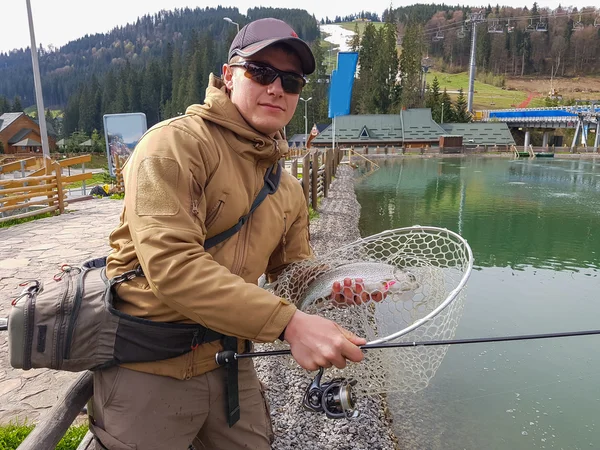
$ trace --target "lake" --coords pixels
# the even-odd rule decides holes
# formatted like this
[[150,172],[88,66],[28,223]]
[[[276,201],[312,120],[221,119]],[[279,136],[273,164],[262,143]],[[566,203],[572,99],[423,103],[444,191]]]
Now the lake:
[[[469,281],[464,310],[455,338],[465,338],[600,329],[600,163],[590,159],[554,159],[510,160],[501,158],[469,157],[465,158],[389,159],[381,162],[381,169],[371,174],[357,176],[356,193],[362,208],[360,222],[361,235],[366,236],[385,230],[419,224],[448,228],[466,237],[475,255],[475,268]],[[491,449],[600,449],[600,335],[488,344],[473,344],[450,347],[442,364],[429,386],[417,394],[389,396],[395,431],[403,448],[436,450]]]

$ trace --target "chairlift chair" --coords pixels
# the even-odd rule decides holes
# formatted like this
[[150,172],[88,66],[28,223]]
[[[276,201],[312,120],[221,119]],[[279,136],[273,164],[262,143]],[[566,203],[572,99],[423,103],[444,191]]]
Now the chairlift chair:
[[444,39],[444,33],[439,28],[438,30],[434,36],[433,39],[433,41],[440,41]]
[[462,27],[458,30],[457,34],[457,37],[460,39],[462,39],[466,37],[466,31],[464,27]]
[[579,19],[573,26],[573,31],[583,31],[585,27],[583,23],[581,21],[581,12],[579,15]]
[[597,16],[594,21],[594,27],[600,27],[600,16]]
[[506,27],[507,27],[507,33],[511,33],[514,32],[515,27],[510,25],[510,19],[508,19]]
[[530,19],[530,22],[525,29],[525,32],[532,32],[536,30],[536,26],[533,23],[533,19]]
[[488,27],[488,32],[491,33],[503,33],[503,29],[500,25],[499,20],[495,19],[497,20],[492,20],[491,24]]
[[545,21],[541,21],[536,24],[536,31],[543,32],[547,32],[548,30],[548,23]]

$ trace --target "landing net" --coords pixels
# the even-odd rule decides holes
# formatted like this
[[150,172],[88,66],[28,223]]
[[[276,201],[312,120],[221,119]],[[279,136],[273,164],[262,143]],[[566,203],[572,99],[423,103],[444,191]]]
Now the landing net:
[[[307,313],[318,314],[336,322],[368,340],[369,344],[388,342],[405,342],[452,339],[462,312],[466,284],[472,269],[473,259],[469,245],[461,236],[449,230],[432,227],[415,226],[387,231],[359,240],[313,260],[307,260],[292,264],[280,275],[276,284],[264,286],[277,295],[291,300]],[[409,348],[373,350],[366,351],[364,361],[359,364],[350,364],[345,370],[329,369],[327,376],[357,380],[354,392],[365,394],[389,392],[416,392],[426,387],[435,374],[447,351],[447,345]],[[360,301],[341,293],[341,298],[332,299],[328,294],[334,281],[343,282],[345,277],[362,278]]]

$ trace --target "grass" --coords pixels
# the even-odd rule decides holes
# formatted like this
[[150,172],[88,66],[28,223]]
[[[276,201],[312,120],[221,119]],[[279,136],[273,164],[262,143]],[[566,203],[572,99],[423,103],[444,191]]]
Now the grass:
[[[515,107],[528,98],[528,93],[521,91],[513,91],[486,84],[476,80],[474,86],[474,109],[490,109],[511,108]],[[449,91],[457,91],[462,88],[466,97],[468,94],[469,74],[466,72],[451,74],[434,71],[429,71],[426,81],[430,84],[433,80],[433,78],[437,76],[441,92],[445,88]],[[544,106],[544,100],[541,98],[533,98],[528,107],[535,107]],[[457,96],[457,93],[449,93],[454,100]]]
[[[48,213],[45,213],[25,218],[15,219],[11,219],[0,223],[0,228],[6,228],[36,220],[51,217],[55,215],[52,211]],[[0,445],[0,450],[4,450],[2,446]],[[1,435],[0,433],[0,443],[1,445]]]
[[[309,221],[311,221],[319,217],[320,216],[319,212],[313,209],[311,205],[308,206],[309,212]],[[1,446],[0,449],[1,450]]]
[[[108,167],[108,162],[107,157],[105,153],[91,153],[91,161],[85,164],[86,169],[95,169],[104,168]],[[68,157],[75,157],[79,155],[76,153],[69,153]],[[81,164],[71,166],[71,167],[79,169],[81,168]]]
[[[355,28],[356,22],[346,22],[342,23],[336,24],[347,30],[351,31],[355,31]],[[357,22],[358,24],[359,35],[362,36],[368,22]],[[384,26],[384,22],[371,22],[375,27],[376,30]]]
[[[90,186],[94,184],[103,184],[105,179],[105,175],[102,173],[93,173],[92,176],[89,180],[85,180],[85,185],[89,187]],[[75,189],[79,188],[83,185],[83,181],[75,181],[75,182],[67,184],[65,187],[68,189]]]
[[[26,424],[12,424],[0,427],[0,450],[16,450],[18,447],[34,428],[34,425]],[[85,423],[84,425],[70,427],[65,435],[55,448],[57,450],[76,450],[79,444],[87,432],[88,427]]]
[[[93,173],[91,179],[85,180],[86,182],[86,186],[88,187],[95,184],[103,184],[105,181],[105,175],[102,173]],[[74,189],[81,188],[83,184],[83,181],[78,181],[76,182],[70,183],[65,186],[66,188],[70,189]]]

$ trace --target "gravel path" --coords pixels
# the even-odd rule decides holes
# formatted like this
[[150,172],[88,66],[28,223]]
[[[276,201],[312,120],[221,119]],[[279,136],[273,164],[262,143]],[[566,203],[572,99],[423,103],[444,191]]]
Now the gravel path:
[[[397,448],[382,398],[376,397],[362,398],[357,402],[361,414],[357,420],[339,420],[327,419],[325,415],[307,411],[302,408],[302,399],[304,392],[314,375],[300,368],[288,357],[274,357],[272,358],[256,358],[254,362],[260,377],[266,384],[276,439],[272,448],[276,450],[304,449],[319,450],[392,450]],[[360,213],[360,207],[354,192],[353,171],[350,167],[343,165],[338,168],[336,178],[331,186],[329,197],[324,199],[319,209],[319,218],[311,222],[311,242],[317,255],[326,253],[344,244],[349,243],[359,238],[358,221]],[[268,350],[270,345],[262,345],[259,350]]]

